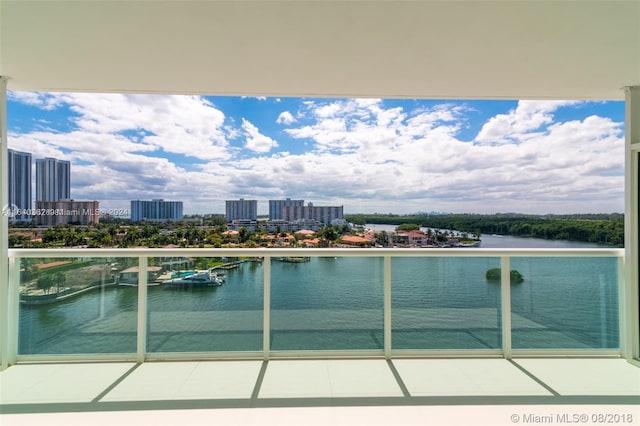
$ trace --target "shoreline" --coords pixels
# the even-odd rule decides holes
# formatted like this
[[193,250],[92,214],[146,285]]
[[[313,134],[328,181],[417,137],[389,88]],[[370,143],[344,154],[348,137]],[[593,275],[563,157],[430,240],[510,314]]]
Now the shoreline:
[[59,293],[36,295],[32,295],[20,294],[20,304],[27,305],[41,305],[50,304],[67,300],[85,293],[99,289],[117,286],[116,282],[110,282],[86,287],[75,291],[66,292],[60,296],[52,297]]

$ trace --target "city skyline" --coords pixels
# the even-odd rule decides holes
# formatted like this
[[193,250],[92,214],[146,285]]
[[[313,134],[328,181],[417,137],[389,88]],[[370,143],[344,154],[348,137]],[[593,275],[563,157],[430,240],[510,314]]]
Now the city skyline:
[[462,213],[607,213],[624,211],[624,104],[620,102],[562,101],[488,101],[273,98],[82,94],[10,92],[8,106],[9,148],[32,153],[33,157],[53,157],[72,162],[73,171],[71,185],[74,198],[99,200],[103,209],[128,208],[131,200],[160,198],[184,201],[184,214],[224,213],[226,199],[260,199],[258,215],[268,214],[268,199],[311,199],[319,205],[345,205],[345,213],[407,213],[430,211]]

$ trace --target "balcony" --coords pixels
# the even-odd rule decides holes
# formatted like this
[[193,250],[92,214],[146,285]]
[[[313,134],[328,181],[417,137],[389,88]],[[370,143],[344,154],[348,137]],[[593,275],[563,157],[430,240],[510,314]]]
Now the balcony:
[[[603,424],[598,415],[611,413],[615,422],[637,423],[638,389],[638,154],[640,147],[637,2],[146,2],[87,2],[71,9],[65,2],[1,2],[3,59],[0,75],[0,161],[7,161],[6,90],[141,93],[222,94],[276,96],[520,99],[626,99],[625,254],[618,250],[558,251],[336,251],[332,252],[95,250],[29,251],[7,249],[7,219],[2,219],[0,243],[0,399],[3,424],[177,424],[470,424],[563,423]],[[229,304],[185,303],[192,291],[173,292],[175,303],[166,305],[156,298],[162,287],[146,285],[144,269],[158,257],[241,256],[264,258],[262,264],[242,266],[254,281],[240,290],[251,290],[251,298],[233,297]],[[38,311],[20,300],[20,288],[29,281],[19,271],[28,259],[85,259],[106,265],[125,258],[143,274],[138,287],[116,287],[107,272],[84,294]],[[325,282],[333,299],[319,299],[303,273],[298,274],[298,288],[283,280],[279,267],[311,266],[321,261],[347,264],[359,259],[369,267],[341,270]],[[277,264],[275,256],[313,256],[310,265]],[[288,295],[303,289],[309,297],[293,308],[284,304]],[[483,273],[498,266],[503,271],[500,283],[487,283]],[[517,269],[526,277],[524,283],[510,285],[506,271]],[[370,285],[366,291],[342,297],[358,279]],[[233,286],[231,271],[223,287],[209,292],[217,296]],[[419,274],[417,280],[402,274],[422,269],[436,275]],[[6,184],[0,179],[2,205],[8,204]]]
[[[11,249],[10,254],[10,360],[17,365],[3,372],[2,412],[8,413],[205,408],[387,406],[470,404],[629,404],[640,402],[640,370],[620,357],[625,343],[624,249],[97,249],[39,250]],[[228,269],[215,269],[225,284],[211,288],[173,287],[155,282],[157,275],[176,267],[176,260],[191,261],[193,267],[212,264],[213,259],[225,261]],[[38,289],[28,271],[37,263],[59,268],[58,279],[48,290]],[[118,282],[116,270],[137,270],[138,282]],[[487,279],[487,270],[501,270],[499,281]],[[517,270],[525,279],[512,281],[511,270]],[[74,385],[60,390],[61,378]],[[303,256],[307,262],[291,262]]]

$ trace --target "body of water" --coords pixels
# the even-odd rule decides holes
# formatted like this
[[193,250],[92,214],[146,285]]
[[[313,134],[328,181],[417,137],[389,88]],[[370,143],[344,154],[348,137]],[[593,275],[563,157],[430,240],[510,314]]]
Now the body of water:
[[[382,258],[351,258],[315,257],[304,263],[271,262],[270,349],[274,351],[337,350],[382,350],[384,346],[383,319],[384,271]],[[501,343],[500,285],[486,280],[486,270],[500,266],[500,258],[459,258],[454,257],[406,258],[392,258],[392,344],[394,349],[500,349]],[[617,259],[601,258],[553,258],[514,258],[511,265],[525,277],[522,283],[512,285],[512,340],[514,349],[618,348]],[[236,269],[226,271],[226,282],[222,287],[194,290],[178,290],[157,286],[148,288],[147,352],[261,351],[263,343],[263,264],[247,262]],[[105,285],[100,289],[59,303],[36,306],[20,305],[19,354],[135,353],[136,347],[138,288]],[[595,246],[587,244],[483,235],[482,247],[496,248],[531,247],[573,248]]]

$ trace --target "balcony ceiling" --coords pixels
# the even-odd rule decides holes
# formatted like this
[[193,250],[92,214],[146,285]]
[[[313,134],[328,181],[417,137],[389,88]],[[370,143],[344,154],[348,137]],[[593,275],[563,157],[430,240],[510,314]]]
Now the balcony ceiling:
[[0,5],[0,74],[10,77],[10,90],[109,92],[176,93],[224,95],[446,98],[587,99],[623,99],[623,86],[640,84],[640,1],[438,1],[404,2],[392,1],[310,2],[288,1],[182,1],[88,2],[1,0]]

